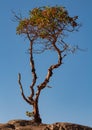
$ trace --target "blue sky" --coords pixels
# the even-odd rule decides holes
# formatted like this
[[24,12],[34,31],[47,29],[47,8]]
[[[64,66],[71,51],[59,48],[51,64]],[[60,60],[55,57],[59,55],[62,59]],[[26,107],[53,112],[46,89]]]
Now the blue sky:
[[[17,22],[12,21],[13,17],[12,10],[18,13],[20,12],[24,16],[28,15],[28,11],[35,7],[46,5],[61,5],[65,6],[71,16],[78,15],[79,17],[79,21],[81,22],[82,26],[78,32],[73,33],[68,36],[66,40],[70,43],[78,44],[80,48],[87,50],[85,51],[78,51],[73,55],[69,55],[64,59],[63,64],[60,68],[54,71],[54,74],[50,81],[50,85],[54,87],[51,89],[44,89],[40,97],[39,103],[40,113],[44,123],[65,122],[71,122],[86,125],[92,126],[92,68],[91,70],[92,64],[92,31],[91,33],[92,23],[91,21],[92,17],[92,0],[86,0],[88,1],[80,0],[35,0],[12,0],[8,0],[6,4],[6,0],[1,0],[0,3],[0,42],[0,122],[3,123],[9,120],[14,119],[29,119],[25,114],[26,111],[30,111],[31,107],[24,101],[21,96],[20,91],[17,80],[17,75],[20,71],[22,75],[22,80],[24,88],[26,95],[30,95],[29,87],[31,80],[31,76],[29,62],[29,56],[26,52],[29,44],[27,40],[24,40],[24,37],[19,37],[21,36],[16,35],[16,30]],[[39,75],[38,82],[41,82],[46,74],[48,66],[52,63],[56,62],[56,56],[53,51],[50,55],[46,53],[39,55],[35,55],[36,64]]]

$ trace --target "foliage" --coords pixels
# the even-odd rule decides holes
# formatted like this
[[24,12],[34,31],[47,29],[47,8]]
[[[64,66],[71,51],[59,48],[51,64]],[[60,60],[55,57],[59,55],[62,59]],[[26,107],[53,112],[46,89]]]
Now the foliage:
[[29,117],[33,118],[34,117],[34,113],[32,112],[26,111],[26,115]]
[[52,39],[54,35],[55,36],[57,37],[61,34],[63,35],[65,31],[73,31],[78,25],[76,21],[78,17],[79,16],[70,17],[64,7],[58,6],[53,7],[49,7],[45,6],[46,7],[34,8],[31,12],[30,10],[29,17],[30,18],[26,18],[22,20],[20,20],[20,22],[17,28],[17,34],[24,34],[22,33],[27,34],[27,33],[29,34],[33,34],[33,33],[35,29],[35,35],[37,35],[41,38]]

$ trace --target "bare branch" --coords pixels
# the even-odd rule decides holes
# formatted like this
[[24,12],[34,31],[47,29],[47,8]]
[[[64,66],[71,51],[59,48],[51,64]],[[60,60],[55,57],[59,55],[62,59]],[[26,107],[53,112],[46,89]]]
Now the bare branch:
[[38,84],[38,89],[36,95],[35,100],[38,100],[41,90],[45,88],[47,85],[49,81],[53,74],[53,70],[59,67],[62,63],[62,58],[64,57],[61,56],[61,52],[57,46],[55,44],[57,40],[58,39],[55,39],[52,44],[54,48],[58,55],[58,63],[50,66],[48,69],[48,71],[45,79],[39,86]]
[[33,103],[29,101],[24,94],[23,88],[21,82],[21,74],[19,72],[18,77],[18,82],[20,87],[21,93],[21,94],[23,98],[27,103],[31,104]]
[[33,41],[31,39],[30,44],[30,50],[29,48],[30,52],[30,62],[32,75],[33,79],[32,80],[32,84],[30,86],[31,91],[31,95],[28,97],[30,101],[31,99],[33,102],[34,92],[34,87],[36,83],[37,78],[37,74],[36,74],[34,61],[33,56]]
[[18,15],[12,10],[12,12],[14,16],[13,21],[16,22],[16,21],[19,22],[22,20],[22,16],[20,12]]

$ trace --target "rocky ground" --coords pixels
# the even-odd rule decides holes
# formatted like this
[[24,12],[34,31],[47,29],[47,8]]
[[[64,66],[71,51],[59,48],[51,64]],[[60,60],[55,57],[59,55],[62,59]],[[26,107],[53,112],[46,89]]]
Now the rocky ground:
[[60,122],[52,124],[37,124],[31,121],[23,120],[12,120],[7,123],[5,124],[0,124],[0,130],[92,130],[92,128],[89,127],[76,124],[68,123],[60,123]]

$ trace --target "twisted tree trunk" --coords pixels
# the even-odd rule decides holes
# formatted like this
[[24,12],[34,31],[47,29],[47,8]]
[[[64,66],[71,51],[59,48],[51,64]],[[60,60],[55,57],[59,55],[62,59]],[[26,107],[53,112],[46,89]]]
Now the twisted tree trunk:
[[39,113],[39,108],[38,103],[40,94],[43,89],[46,88],[46,87],[49,82],[49,81],[53,74],[53,70],[59,67],[62,63],[62,57],[60,49],[56,46],[56,44],[57,38],[54,39],[52,43],[53,47],[55,50],[58,56],[58,62],[55,64],[51,65],[48,69],[47,75],[46,76],[43,82],[37,86],[37,90],[36,93],[34,88],[37,80],[37,75],[36,73],[34,60],[33,55],[33,41],[29,38],[29,34],[28,37],[30,41],[30,47],[29,51],[30,57],[30,61],[32,76],[33,80],[32,78],[32,84],[30,86],[31,93],[29,97],[27,97],[24,95],[23,88],[21,82],[21,74],[19,74],[19,78],[18,80],[20,87],[22,96],[24,100],[28,103],[33,106],[33,112],[34,122],[39,123],[43,122],[42,121],[42,120]]
[[34,122],[39,123],[43,122],[42,121],[42,120],[39,113],[38,101],[35,101],[33,105],[34,118]]

